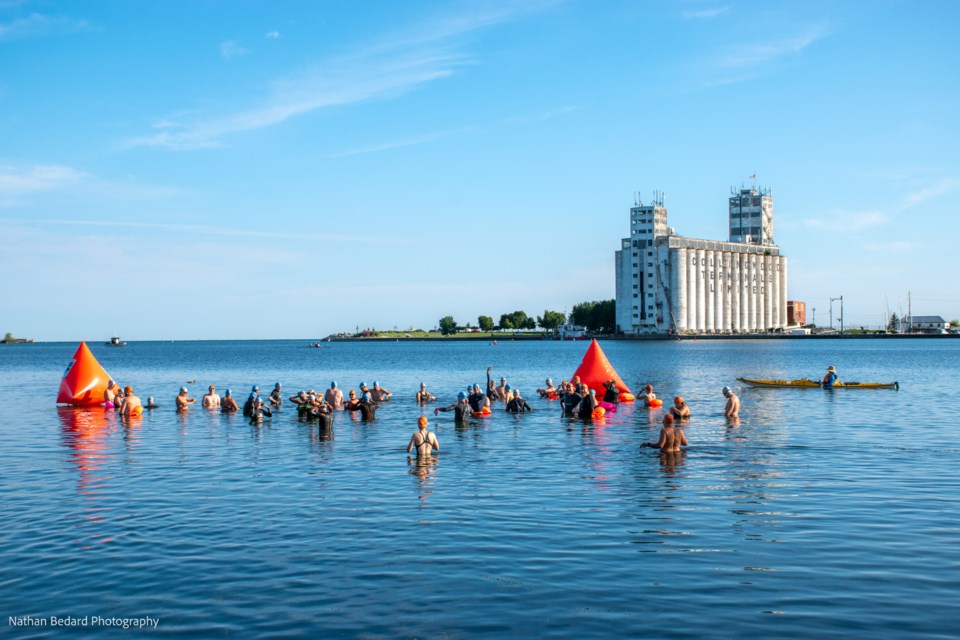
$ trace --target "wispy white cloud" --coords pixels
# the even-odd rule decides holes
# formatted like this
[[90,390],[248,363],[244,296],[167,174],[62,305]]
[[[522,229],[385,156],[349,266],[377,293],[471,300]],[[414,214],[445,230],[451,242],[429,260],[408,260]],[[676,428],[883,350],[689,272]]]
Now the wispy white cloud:
[[790,35],[786,35],[748,44],[738,44],[717,53],[699,64],[698,74],[702,87],[713,87],[748,81],[771,73],[784,63],[801,55],[808,47],[829,36],[831,32],[826,26],[818,25]]
[[4,219],[4,223],[16,223],[25,227],[38,226],[45,228],[71,226],[97,228],[109,228],[114,231],[122,229],[157,231],[198,236],[226,236],[268,239],[308,240],[315,241],[347,242],[359,245],[404,245],[412,243],[407,239],[391,236],[336,234],[323,234],[306,231],[297,231],[289,232],[194,224],[174,223],[140,222],[115,219],[106,220],[88,219],[24,219],[10,218]]
[[327,158],[336,158],[380,152],[396,148],[425,144],[454,135],[470,132],[472,129],[457,129],[437,132],[397,139],[380,144],[345,150],[328,154]]
[[17,19],[4,23],[0,23],[0,40],[31,37],[49,36],[90,30],[91,26],[86,20],[76,19],[64,16],[49,16],[37,13],[33,13],[26,17]]
[[269,39],[276,39],[280,38],[280,32],[276,30],[273,30],[266,32],[265,37]]
[[863,230],[888,223],[890,219],[888,215],[879,211],[863,212],[853,212],[839,211],[827,218],[809,218],[802,221],[805,226],[816,229],[841,232],[854,232]]
[[527,124],[546,120],[573,112],[581,109],[583,107],[570,105],[571,106],[564,106],[548,110],[537,114],[526,116],[522,116],[508,119],[506,123],[513,124]]
[[24,169],[0,166],[0,195],[15,195],[60,189],[77,183],[89,177],[89,175],[69,167],[56,165],[39,165]]
[[717,68],[751,68],[771,63],[785,57],[799,54],[810,45],[827,36],[829,32],[823,27],[813,27],[799,34],[758,43],[737,46],[716,58],[712,64]]
[[947,178],[929,187],[917,191],[906,196],[901,205],[901,210],[910,208],[927,201],[933,199],[950,192],[960,187],[960,180],[953,178]]
[[[355,53],[325,60],[308,68],[287,75],[277,80],[262,99],[244,109],[189,121],[166,117],[177,125],[159,133],[132,138],[126,142],[127,146],[155,146],[183,150],[222,146],[224,138],[232,134],[265,128],[320,109],[400,96],[425,85],[451,76],[472,61],[462,52],[463,44],[458,37],[514,18],[519,12],[505,6],[490,11],[445,17],[374,43]],[[521,11],[530,11],[526,5]]]
[[230,40],[221,43],[219,48],[221,57],[228,60],[247,54],[248,50],[240,45],[236,41]]
[[719,7],[699,10],[689,10],[681,13],[681,17],[686,20],[703,19],[710,19],[727,12],[730,8],[728,5],[723,7]]

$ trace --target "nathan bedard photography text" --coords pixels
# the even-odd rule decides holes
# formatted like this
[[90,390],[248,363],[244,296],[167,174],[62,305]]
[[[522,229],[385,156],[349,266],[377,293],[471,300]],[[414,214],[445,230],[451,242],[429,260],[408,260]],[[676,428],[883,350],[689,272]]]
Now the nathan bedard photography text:
[[81,616],[59,615],[42,616],[25,615],[21,616],[8,616],[8,626],[15,628],[110,628],[129,630],[156,630],[161,620],[150,616],[127,617],[115,616],[87,615]]

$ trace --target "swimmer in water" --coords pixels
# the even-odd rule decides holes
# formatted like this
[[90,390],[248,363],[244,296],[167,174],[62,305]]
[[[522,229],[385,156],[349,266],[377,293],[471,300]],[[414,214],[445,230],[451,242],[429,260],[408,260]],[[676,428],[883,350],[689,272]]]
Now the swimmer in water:
[[427,391],[425,383],[421,382],[420,384],[420,388],[416,395],[416,400],[419,404],[423,404],[429,402],[435,401],[436,397],[428,391]]
[[516,413],[533,412],[532,408],[521,395],[520,390],[513,390],[513,397],[507,402],[506,411],[512,413]]
[[221,398],[215,391],[215,385],[210,385],[208,389],[208,393],[202,397],[202,407],[207,408],[219,408],[221,405]]
[[674,399],[674,403],[670,410],[670,412],[676,420],[680,420],[689,419],[691,414],[690,410],[682,396],[676,396]]
[[440,447],[436,435],[432,432],[428,431],[428,420],[426,416],[420,416],[418,420],[419,431],[415,432],[411,437],[406,450],[409,454],[416,448],[418,456],[427,456],[431,454],[433,450],[439,451]]
[[181,387],[179,394],[176,398],[176,412],[185,412],[189,410],[189,406],[195,403],[195,399],[188,397],[188,389],[185,387]]
[[282,385],[278,381],[269,396],[270,406],[279,410],[281,407],[283,402],[282,391]]
[[551,378],[547,378],[545,382],[545,388],[539,388],[536,390],[540,397],[546,397],[552,394],[557,394],[557,388],[553,383]]
[[380,387],[377,381],[373,381],[373,387],[370,391],[371,397],[374,402],[381,402],[390,400],[392,396],[392,393]]
[[639,397],[643,399],[646,406],[651,406],[657,398],[653,390],[652,385],[647,384],[644,389],[644,393]]
[[648,447],[658,449],[662,452],[678,452],[682,446],[687,446],[688,442],[682,428],[675,425],[675,419],[672,414],[668,413],[663,416],[663,426],[661,430],[659,439],[656,444],[650,443],[643,443],[640,448]]
[[133,393],[133,389],[130,385],[124,388],[124,399],[121,408],[121,415],[125,417],[129,417],[132,415],[139,415],[143,408],[140,398]]
[[324,400],[336,410],[343,410],[343,393],[338,387],[336,381],[332,381],[329,389],[325,393]]
[[226,389],[225,393],[220,405],[221,411],[226,413],[235,412],[239,410],[238,404],[232,394],[230,389]]
[[147,400],[147,404],[145,407],[146,409],[151,410],[159,407],[159,406],[155,401],[154,397],[150,396]]
[[618,403],[620,390],[613,379],[611,379],[603,383],[605,390],[603,401],[610,403]]
[[462,391],[458,393],[458,401],[450,406],[444,407],[437,407],[434,411],[435,416],[440,412],[455,411],[455,422],[459,424],[466,424],[472,413],[472,407],[470,406],[466,392]]
[[104,406],[109,408],[113,408],[115,403],[116,394],[116,390],[117,384],[113,380],[109,380],[106,388],[103,393]]
[[727,400],[724,410],[725,417],[729,419],[738,417],[740,405],[740,400],[732,391],[729,387],[726,386],[722,388],[722,393]]

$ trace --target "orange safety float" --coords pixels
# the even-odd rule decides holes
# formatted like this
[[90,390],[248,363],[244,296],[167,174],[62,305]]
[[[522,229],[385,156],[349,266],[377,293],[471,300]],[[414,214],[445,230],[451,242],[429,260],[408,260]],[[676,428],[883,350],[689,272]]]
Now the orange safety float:
[[473,412],[473,416],[479,418],[486,417],[490,416],[492,412],[489,407],[484,406],[481,411],[477,411]]
[[619,394],[618,398],[618,402],[623,403],[633,403],[635,400],[635,396],[631,393],[624,392]]
[[598,407],[593,410],[591,415],[593,419],[601,419],[605,417],[606,411],[604,407]]
[[662,407],[663,403],[661,399],[657,398],[653,399],[653,400],[646,402],[646,405],[651,408],[655,408]]
[[81,342],[71,361],[62,377],[57,398],[57,403],[75,406],[94,406],[104,404],[104,393],[111,378],[94,356],[85,342]]
[[626,394],[633,397],[631,392],[613,368],[600,347],[596,339],[593,339],[584,356],[580,365],[574,373],[574,377],[579,377],[581,383],[592,389],[596,389],[599,396],[603,397],[604,382],[613,380],[621,395]]

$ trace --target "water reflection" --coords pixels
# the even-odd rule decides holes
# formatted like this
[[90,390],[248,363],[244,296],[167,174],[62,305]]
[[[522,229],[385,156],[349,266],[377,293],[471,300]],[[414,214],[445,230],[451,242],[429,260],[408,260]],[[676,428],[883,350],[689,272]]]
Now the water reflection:
[[[93,527],[93,530],[88,537],[94,541],[107,542],[113,539],[109,534],[103,532],[107,521],[103,514],[107,510],[100,501],[106,492],[108,476],[104,474],[102,470],[108,458],[108,435],[115,430],[119,418],[115,413],[102,407],[84,408],[58,407],[57,412],[61,427],[61,440],[69,452],[68,459],[78,470],[77,491],[82,498],[82,503],[84,507],[79,528]],[[84,544],[81,548],[90,549],[89,545]]]
[[666,452],[660,451],[659,456],[660,464],[662,473],[672,476],[676,474],[678,467],[683,467],[686,463],[687,452],[684,450],[676,452]]
[[433,485],[435,482],[435,475],[439,460],[439,456],[433,455],[419,455],[417,456],[407,456],[407,463],[409,468],[408,473],[415,478],[420,502],[420,507],[426,507],[428,498],[433,492]]

